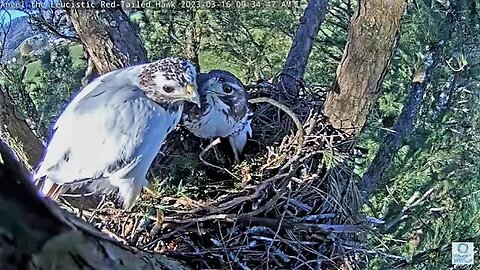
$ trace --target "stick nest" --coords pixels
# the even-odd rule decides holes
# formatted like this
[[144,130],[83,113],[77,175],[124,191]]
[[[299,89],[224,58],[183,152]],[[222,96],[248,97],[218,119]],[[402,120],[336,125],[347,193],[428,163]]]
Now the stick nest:
[[[200,153],[201,141],[181,130],[171,136],[153,168],[153,192],[146,192],[134,210],[129,213],[117,209],[113,201],[108,201],[95,211],[82,211],[83,215],[99,227],[140,248],[164,253],[184,260],[195,269],[333,269],[344,267],[352,261],[356,233],[362,229],[362,222],[357,214],[359,206],[359,195],[354,183],[352,140],[340,131],[334,129],[320,112],[321,97],[306,93],[295,99],[289,98],[267,81],[249,86],[254,113],[253,126],[254,135],[247,145],[245,159],[242,163],[234,165],[224,155],[217,159],[210,144]],[[165,186],[168,181],[177,181],[177,189],[172,194]],[[284,105],[279,105],[269,99],[275,100]],[[164,179],[160,184],[157,178]]]

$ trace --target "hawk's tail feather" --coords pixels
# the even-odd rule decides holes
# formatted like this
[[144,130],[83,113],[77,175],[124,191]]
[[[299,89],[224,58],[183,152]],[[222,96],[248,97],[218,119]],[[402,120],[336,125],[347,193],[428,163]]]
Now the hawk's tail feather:
[[57,200],[60,196],[63,193],[69,189],[67,188],[59,185],[55,183],[51,180],[45,176],[38,178],[35,181],[35,186],[39,192],[41,192],[44,196],[54,199],[52,200]]

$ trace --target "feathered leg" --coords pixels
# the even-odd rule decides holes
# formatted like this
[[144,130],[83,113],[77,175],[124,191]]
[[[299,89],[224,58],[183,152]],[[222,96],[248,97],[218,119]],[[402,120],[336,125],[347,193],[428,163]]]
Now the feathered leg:
[[251,120],[249,120],[241,132],[240,132],[236,135],[231,136],[228,138],[234,155],[234,160],[237,165],[240,161],[240,157],[247,142],[248,138],[252,136],[252,131],[251,126],[250,124]]
[[132,209],[136,201],[140,195],[142,190],[148,183],[146,179],[138,177],[136,178],[119,178],[121,179],[114,178],[110,178],[110,184],[118,188],[119,193],[120,197],[123,202],[123,208],[128,211]]
[[245,145],[247,141],[247,134],[245,133],[239,133],[241,134],[235,136],[231,136],[228,138],[234,155],[234,160],[236,164],[240,163],[240,156],[243,151]]

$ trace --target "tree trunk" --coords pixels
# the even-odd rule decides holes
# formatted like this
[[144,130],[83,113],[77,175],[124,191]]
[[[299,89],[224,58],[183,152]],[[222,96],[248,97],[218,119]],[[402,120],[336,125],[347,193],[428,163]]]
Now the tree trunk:
[[51,203],[40,197],[27,176],[26,171],[14,158],[6,145],[0,139],[0,269],[63,269],[67,270],[84,269],[157,269],[174,270],[191,269],[182,263],[163,255],[145,252],[129,247],[124,246],[115,240],[97,230],[87,223],[62,211],[56,204]]
[[388,71],[395,47],[398,39],[401,22],[407,3],[403,0],[360,0],[356,12],[352,18],[347,42],[341,62],[337,68],[336,81],[324,104],[324,112],[336,128],[340,128],[351,134],[358,134],[363,127],[371,107],[378,99],[383,80]]
[[328,0],[309,0],[309,2],[302,17],[296,34],[284,65],[280,79],[279,86],[281,90],[294,96],[298,95],[301,84],[312,48],[317,35],[326,13]]
[[388,168],[396,154],[403,144],[403,141],[410,136],[413,131],[415,121],[418,113],[423,102],[423,97],[429,81],[433,67],[438,63],[439,46],[435,45],[431,49],[424,60],[423,66],[417,69],[414,74],[410,87],[410,90],[402,110],[395,123],[392,134],[387,135],[375,156],[372,162],[360,181],[359,188],[362,194],[362,199],[365,203],[372,193],[381,185],[384,178],[384,173]]
[[[78,9],[70,9],[67,11],[70,18],[76,31],[98,72],[101,75],[113,70],[136,64],[147,62],[147,56],[146,51],[139,36],[134,29],[127,15],[120,9],[92,9],[80,8]],[[100,0],[90,0],[90,3],[100,5]],[[85,1],[75,0],[78,2],[87,2]]]
[[29,127],[25,120],[25,118],[21,116],[19,112],[14,106],[12,101],[6,92],[2,89],[0,89],[0,137],[12,148],[14,152],[26,166],[30,169],[37,165],[41,158],[43,146],[41,142]]
[[186,39],[185,54],[186,58],[192,62],[196,66],[197,72],[200,72],[199,58],[200,40],[199,35],[199,31],[197,31],[197,27],[196,12],[191,10],[188,17],[190,21],[189,25],[187,26],[186,33]]

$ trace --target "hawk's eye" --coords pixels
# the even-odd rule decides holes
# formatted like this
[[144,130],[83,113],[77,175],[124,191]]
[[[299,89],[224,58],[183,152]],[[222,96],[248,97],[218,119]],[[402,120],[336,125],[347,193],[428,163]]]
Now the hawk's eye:
[[223,90],[226,94],[229,94],[233,92],[233,90],[231,86],[225,86],[224,85]]
[[174,91],[174,87],[168,86],[164,86],[163,88],[164,92],[169,93],[173,92]]

